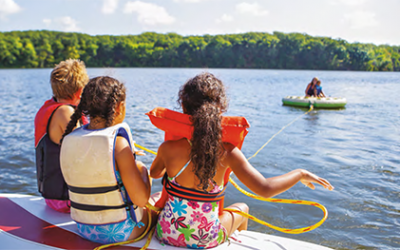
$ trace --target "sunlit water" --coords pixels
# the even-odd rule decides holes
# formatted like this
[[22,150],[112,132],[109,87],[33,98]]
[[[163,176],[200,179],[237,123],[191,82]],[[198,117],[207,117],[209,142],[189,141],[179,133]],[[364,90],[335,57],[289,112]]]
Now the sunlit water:
[[[234,70],[208,69],[226,83],[230,100],[229,115],[245,116],[252,125],[243,147],[244,155],[250,156],[281,128],[308,110],[282,106],[281,98],[287,95],[302,95],[307,84],[315,75],[321,79],[324,92],[331,96],[345,96],[349,102],[343,110],[316,110],[302,117],[272,140],[251,162],[264,176],[274,176],[299,168],[307,169],[327,179],[336,187],[332,193],[319,187],[312,191],[300,184],[278,197],[317,201],[326,206],[329,212],[328,220],[319,229],[300,235],[286,235],[252,222],[248,225],[250,230],[292,238],[320,244],[337,249],[400,249],[400,135],[399,101],[400,85],[400,73],[339,72],[335,71]],[[37,110],[51,95],[49,77],[51,69],[34,70],[0,70],[0,193],[21,193],[38,195],[35,172],[33,119]],[[163,133],[155,128],[144,113],[158,106],[179,110],[176,102],[178,89],[187,79],[205,70],[201,69],[143,69],[139,68],[117,69],[94,69],[88,69],[91,77],[107,74],[122,80],[128,89],[126,122],[131,126],[136,142],[155,151],[163,139]],[[288,228],[304,227],[317,222],[322,216],[322,212],[316,208],[298,205],[277,205],[253,200],[241,194],[230,185],[226,194],[226,204],[242,201],[249,204],[251,213],[272,224]],[[154,156],[148,155],[140,158],[149,166]],[[161,190],[161,182],[155,181],[153,189],[157,191]]]

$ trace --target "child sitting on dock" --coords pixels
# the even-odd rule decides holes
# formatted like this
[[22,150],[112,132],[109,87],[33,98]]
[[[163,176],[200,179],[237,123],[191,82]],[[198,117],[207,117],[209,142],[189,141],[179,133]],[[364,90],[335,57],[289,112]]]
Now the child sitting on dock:
[[[247,160],[240,149],[230,143],[222,142],[222,129],[221,125],[222,115],[227,109],[228,103],[223,83],[211,73],[203,73],[187,81],[181,88],[179,92],[179,101],[184,113],[190,115],[193,126],[192,139],[166,140],[159,148],[158,153],[150,169],[151,177],[160,178],[164,176],[164,187],[168,195],[164,208],[158,217],[157,236],[162,243],[176,246],[194,248],[211,248],[223,243],[236,230],[247,230],[248,219],[232,212],[219,210],[223,203],[225,187],[224,178],[230,169],[235,173],[239,180],[255,193],[263,197],[271,197],[286,191],[300,181],[310,188],[314,189],[314,182],[330,190],[334,189],[329,182],[306,170],[298,169],[280,176],[265,178]],[[227,207],[240,210],[247,213],[249,209],[245,203],[237,203]]]
[[[34,123],[35,125],[35,141],[36,159],[38,190],[45,199],[47,205],[56,211],[68,213],[70,212],[68,189],[61,172],[59,161],[60,144],[60,140],[70,120],[70,116],[74,113],[75,108],[79,103],[82,90],[89,80],[84,63],[78,60],[70,59],[61,62],[52,70],[50,80],[53,93],[53,97],[45,102],[36,114]],[[87,119],[83,116],[81,120],[83,124],[87,123]]]
[[[69,189],[71,204],[71,218],[76,221],[80,235],[89,240],[103,244],[109,244],[134,239],[146,233],[149,226],[149,219],[145,206],[149,199],[151,187],[147,169],[141,162],[137,162],[130,128],[124,121],[126,107],[125,103],[126,93],[125,86],[114,78],[108,77],[97,77],[91,79],[83,91],[81,101],[71,118],[63,137],[60,155],[61,169]],[[82,114],[89,115],[90,123],[72,131]]]
[[317,97],[326,97],[323,91],[322,92],[322,87],[319,85],[321,85],[321,81],[319,79],[316,84],[316,87]]

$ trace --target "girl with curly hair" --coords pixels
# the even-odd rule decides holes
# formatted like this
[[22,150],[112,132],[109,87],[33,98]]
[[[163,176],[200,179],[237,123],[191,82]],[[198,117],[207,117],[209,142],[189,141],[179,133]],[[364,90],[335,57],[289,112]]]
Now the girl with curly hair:
[[[299,181],[313,189],[315,182],[330,190],[334,189],[328,181],[302,169],[298,169],[277,177],[265,178],[249,163],[241,151],[233,145],[222,141],[222,130],[221,123],[222,115],[227,109],[228,104],[224,85],[220,80],[210,73],[203,73],[187,81],[181,88],[179,92],[179,101],[185,114],[190,115],[193,128],[192,140],[185,139],[165,141],[159,148],[158,153],[150,169],[150,176],[157,179],[164,176],[164,186],[169,194],[163,210],[159,216],[157,226],[157,236],[163,243],[175,246],[194,248],[212,248],[222,243],[236,230],[247,230],[247,219],[237,214],[226,211],[219,214],[219,206],[223,206],[224,184],[225,173],[231,169],[242,183],[255,193],[263,197],[272,197],[289,189]],[[228,206],[248,213],[249,208],[245,203],[238,203]]]

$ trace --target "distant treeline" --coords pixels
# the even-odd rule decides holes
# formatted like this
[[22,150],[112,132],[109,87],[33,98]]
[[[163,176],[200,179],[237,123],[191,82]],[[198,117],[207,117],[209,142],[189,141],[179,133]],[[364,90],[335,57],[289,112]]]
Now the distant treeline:
[[251,32],[242,34],[220,35],[182,36],[174,33],[162,34],[148,32],[139,35],[119,36],[111,36],[107,35],[91,36],[86,34],[49,31],[14,31],[0,33],[0,68],[39,68],[52,67],[60,61],[70,58],[78,58],[84,61],[87,67],[183,67],[236,68],[289,69],[338,70],[383,71],[400,71],[400,46],[395,46],[354,43],[349,43],[344,40],[321,37],[313,37],[305,34],[276,32],[272,34]]

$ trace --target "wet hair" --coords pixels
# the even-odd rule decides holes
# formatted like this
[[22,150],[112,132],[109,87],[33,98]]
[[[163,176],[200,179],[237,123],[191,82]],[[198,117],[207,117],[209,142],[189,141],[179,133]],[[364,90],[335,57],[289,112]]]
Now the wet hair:
[[58,99],[73,99],[75,93],[86,85],[89,79],[84,62],[77,59],[68,59],[57,64],[51,73],[50,80],[51,85],[54,97]]
[[64,133],[63,138],[67,135],[72,132],[78,121],[81,118],[82,114],[88,116],[92,120],[95,118],[101,118],[107,121],[105,125],[107,127],[111,126],[115,116],[115,110],[119,102],[125,101],[126,95],[126,89],[124,85],[114,78],[104,76],[102,77],[97,77],[90,80],[83,90],[81,100],[70,120]]
[[191,116],[191,121],[194,128],[191,141],[192,145],[190,155],[190,159],[194,166],[193,172],[200,181],[199,188],[207,191],[210,181],[215,185],[213,178],[216,174],[217,166],[223,152],[221,119],[222,121],[222,113],[226,111],[228,103],[223,82],[210,73],[202,73],[189,80],[180,88],[178,102],[182,107],[185,113]]

